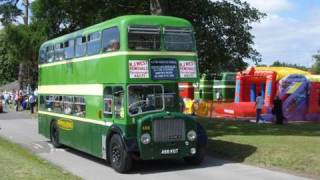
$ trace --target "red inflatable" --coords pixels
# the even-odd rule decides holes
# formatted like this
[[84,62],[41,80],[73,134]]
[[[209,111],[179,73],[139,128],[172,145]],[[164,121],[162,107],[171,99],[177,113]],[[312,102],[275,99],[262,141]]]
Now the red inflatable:
[[234,103],[224,107],[217,107],[215,111],[219,114],[228,115],[232,115],[236,117],[246,117],[255,116],[256,112],[255,107],[255,100],[259,93],[264,97],[264,105],[265,107],[263,111],[265,112],[267,108],[271,108],[274,97],[275,97],[278,85],[277,77],[277,73],[273,71],[269,70],[257,70],[253,67],[249,67],[244,71],[237,73],[236,82],[235,98]]
[[311,82],[309,85],[309,104],[308,106],[309,108],[308,112],[311,113],[319,113],[320,111],[320,82]]
[[186,83],[178,83],[179,87],[179,95],[181,98],[185,98],[192,99],[194,98],[194,88],[192,83],[184,82]]

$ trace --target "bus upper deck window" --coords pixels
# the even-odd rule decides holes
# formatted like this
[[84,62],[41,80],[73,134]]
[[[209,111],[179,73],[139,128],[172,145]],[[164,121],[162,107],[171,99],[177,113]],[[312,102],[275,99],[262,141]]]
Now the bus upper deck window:
[[77,57],[81,57],[85,55],[87,50],[86,45],[86,37],[84,36],[82,37],[78,37],[76,40],[75,56]]
[[54,52],[55,56],[55,61],[60,61],[64,59],[64,54],[63,43],[57,43],[59,44],[55,44]]
[[114,27],[113,27],[111,28],[110,28],[103,30],[102,36],[102,40],[103,52],[109,52],[118,50],[120,47],[120,41],[119,32],[118,28]]
[[74,57],[74,40],[72,39],[70,40],[69,40],[64,43],[65,53],[65,57],[66,59],[70,59]]
[[46,53],[46,49],[47,48],[43,47],[40,49],[39,56],[39,63],[41,64],[46,63],[46,55],[47,57]]
[[128,29],[128,48],[132,50],[139,50],[145,51],[152,50],[159,50],[160,48],[160,27],[158,26],[139,26],[135,25],[137,26],[130,26]]
[[101,40],[100,32],[95,32],[93,33],[92,33],[88,35],[87,50],[88,55],[92,55],[97,54],[100,52],[101,47],[101,43],[100,38]]
[[188,28],[170,27],[165,27],[164,30],[164,43],[166,50],[171,51],[193,51],[195,46],[194,40],[193,33],[192,29]]
[[52,45],[50,47],[49,45],[46,49],[47,58],[47,62],[52,62],[54,59],[54,49]]

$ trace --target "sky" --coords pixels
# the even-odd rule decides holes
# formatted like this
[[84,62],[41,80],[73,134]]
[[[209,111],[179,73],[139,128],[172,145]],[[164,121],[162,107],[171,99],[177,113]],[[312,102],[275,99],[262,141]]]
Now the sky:
[[252,34],[255,36],[254,41],[254,47],[262,56],[262,64],[270,65],[277,60],[283,62],[307,66],[310,67],[314,62],[312,55],[316,54],[319,49],[320,51],[320,0],[246,0],[250,5],[267,14],[268,15],[258,23],[253,24]]

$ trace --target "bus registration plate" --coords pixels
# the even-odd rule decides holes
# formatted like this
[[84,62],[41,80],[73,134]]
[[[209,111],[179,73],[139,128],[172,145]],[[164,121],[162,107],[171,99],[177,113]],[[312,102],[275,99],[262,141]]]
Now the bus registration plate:
[[177,154],[179,151],[179,149],[177,148],[173,149],[162,149],[161,152],[162,155]]

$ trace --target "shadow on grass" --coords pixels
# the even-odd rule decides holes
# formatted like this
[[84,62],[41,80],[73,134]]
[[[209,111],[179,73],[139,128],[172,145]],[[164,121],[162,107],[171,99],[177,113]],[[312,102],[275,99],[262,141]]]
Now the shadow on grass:
[[292,123],[280,125],[272,124],[258,124],[246,121],[236,120],[223,120],[217,119],[201,118],[196,119],[206,130],[209,137],[214,137],[228,135],[280,135],[303,136],[320,136],[320,123]]
[[209,139],[208,141],[207,150],[207,154],[214,157],[226,159],[231,160],[237,162],[242,162],[248,157],[252,155],[257,149],[257,147],[250,145],[231,142],[220,140],[215,140]]

